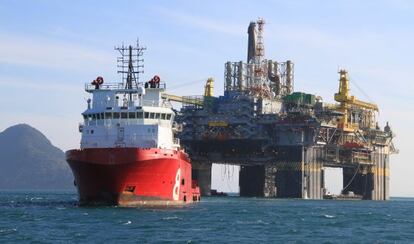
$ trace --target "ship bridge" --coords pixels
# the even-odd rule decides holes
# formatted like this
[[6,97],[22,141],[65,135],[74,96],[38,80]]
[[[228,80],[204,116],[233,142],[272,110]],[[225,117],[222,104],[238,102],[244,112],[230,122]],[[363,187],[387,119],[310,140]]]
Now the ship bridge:
[[[85,84],[85,91],[91,94],[91,98],[87,100],[87,109],[82,113],[84,121],[79,127],[80,132],[82,133],[81,148],[100,148],[123,147],[159,148],[172,149],[179,147],[179,140],[173,137],[173,123],[175,115],[170,102],[162,97],[167,85],[156,75],[147,82],[140,83],[133,77],[141,72],[138,70],[139,65],[133,65],[133,61],[138,62],[139,59],[133,58],[132,51],[134,50],[138,52],[142,51],[140,47],[134,48],[130,46],[120,48],[122,54],[128,54],[129,59],[123,56],[117,60],[121,62],[121,72],[124,82],[118,83],[105,83],[103,77],[99,76],[90,83]],[[122,69],[125,62],[127,63],[128,72],[123,73]],[[127,52],[123,49],[130,50]]]

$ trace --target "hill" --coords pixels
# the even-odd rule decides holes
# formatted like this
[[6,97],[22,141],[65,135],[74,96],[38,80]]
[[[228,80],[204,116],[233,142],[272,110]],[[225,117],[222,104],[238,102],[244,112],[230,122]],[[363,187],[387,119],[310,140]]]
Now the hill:
[[73,177],[69,167],[66,163],[64,152],[58,148],[52,145],[50,141],[38,130],[26,124],[19,124],[8,128],[0,133],[0,189],[48,189],[52,190],[57,189],[74,189],[73,184]]

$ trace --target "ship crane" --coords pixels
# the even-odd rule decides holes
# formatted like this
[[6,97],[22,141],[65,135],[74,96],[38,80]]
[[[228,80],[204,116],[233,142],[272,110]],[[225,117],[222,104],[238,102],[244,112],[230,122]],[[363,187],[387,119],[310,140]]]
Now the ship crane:
[[[339,91],[334,96],[335,101],[340,102],[339,109],[344,115],[340,122],[339,121],[338,127],[346,131],[355,131],[362,127],[373,127],[374,117],[374,112],[378,112],[378,106],[375,104],[366,102],[359,100],[354,96],[350,95],[349,90],[349,82],[348,71],[341,69],[339,72],[340,76],[339,83]],[[363,113],[358,115],[358,118],[356,118],[355,111],[359,109],[364,111]]]

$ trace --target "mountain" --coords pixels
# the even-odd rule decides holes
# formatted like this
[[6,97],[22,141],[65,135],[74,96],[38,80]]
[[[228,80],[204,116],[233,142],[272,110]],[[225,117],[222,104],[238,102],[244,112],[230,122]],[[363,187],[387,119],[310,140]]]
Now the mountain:
[[19,124],[8,128],[0,133],[0,189],[74,189],[73,182],[73,177],[69,167],[66,163],[64,152],[58,148],[52,145],[50,141],[38,130],[26,124]]

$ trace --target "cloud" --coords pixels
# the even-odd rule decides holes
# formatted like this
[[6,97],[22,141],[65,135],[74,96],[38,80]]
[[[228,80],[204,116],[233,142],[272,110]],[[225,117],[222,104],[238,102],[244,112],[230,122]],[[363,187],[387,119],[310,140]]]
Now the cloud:
[[28,66],[71,71],[84,71],[90,69],[96,69],[103,66],[110,66],[109,61],[113,60],[113,56],[108,53],[86,47],[63,42],[53,41],[46,39],[37,38],[3,33],[0,36],[0,63],[18,65],[28,65]]
[[31,80],[24,79],[17,77],[4,77],[0,76],[0,86],[4,88],[12,88],[29,90],[33,91],[34,90],[38,91],[53,92],[62,92],[66,93],[68,92],[79,93],[81,90],[81,83],[73,83],[73,85],[65,83],[59,83],[55,81],[54,82],[50,81],[44,81],[29,79]]
[[[365,87],[369,87],[370,92],[380,91],[386,94],[390,94],[389,98],[393,100],[406,99],[410,99],[410,101],[414,101],[412,95],[414,92],[414,87],[413,80],[410,73],[411,71],[404,68],[405,67],[373,66],[366,66],[364,67],[356,67],[353,69],[354,75],[350,74],[351,81],[359,83],[363,82]],[[397,93],[398,97],[394,97]],[[361,80],[365,77],[366,80]]]
[[182,23],[188,26],[201,29],[220,34],[223,34],[235,36],[244,36],[245,34],[246,26],[237,24],[231,23],[227,21],[219,21],[206,18],[200,16],[196,16],[191,14],[176,10],[176,9],[173,10],[162,7],[158,7],[155,10],[158,14],[162,15],[175,22]]
[[307,28],[295,26],[286,25],[282,24],[272,24],[267,27],[264,34],[266,38],[273,41],[278,40],[278,41],[283,40],[289,42],[301,43],[312,46],[318,47],[341,48],[345,46],[346,44],[344,40],[328,33],[314,28]]

